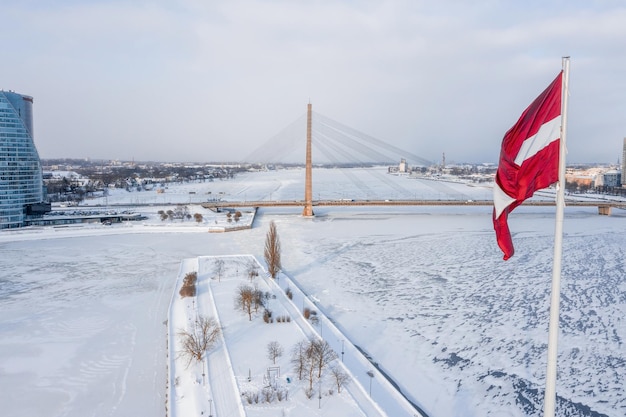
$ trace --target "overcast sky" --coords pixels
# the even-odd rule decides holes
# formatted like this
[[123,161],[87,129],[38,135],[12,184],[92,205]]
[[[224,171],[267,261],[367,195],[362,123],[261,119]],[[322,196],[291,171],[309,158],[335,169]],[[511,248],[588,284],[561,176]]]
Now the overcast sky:
[[475,0],[306,1],[294,0],[145,0],[6,0],[2,3],[0,88],[34,96],[35,139],[41,158],[65,157],[136,160],[187,161],[240,160],[305,113],[309,99],[316,112],[429,160],[439,160],[445,151],[447,161],[497,162],[502,137],[524,109],[561,71],[561,56],[571,55],[567,162],[618,162],[626,132],[626,8],[622,0],[529,0],[523,1]]

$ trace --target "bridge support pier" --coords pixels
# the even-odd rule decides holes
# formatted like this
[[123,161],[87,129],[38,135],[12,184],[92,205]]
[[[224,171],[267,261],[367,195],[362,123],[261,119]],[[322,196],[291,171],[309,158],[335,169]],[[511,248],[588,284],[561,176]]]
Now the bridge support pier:
[[306,156],[305,179],[305,203],[302,215],[306,217],[310,217],[314,216],[312,205],[312,159],[311,155],[312,135],[312,105],[310,102],[307,107],[307,133]]

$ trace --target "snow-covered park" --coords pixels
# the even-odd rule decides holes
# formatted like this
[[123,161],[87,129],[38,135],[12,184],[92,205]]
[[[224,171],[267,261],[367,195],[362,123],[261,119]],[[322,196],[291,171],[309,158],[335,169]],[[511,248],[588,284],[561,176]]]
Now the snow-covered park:
[[[248,376],[263,378],[270,366],[265,345],[279,335],[264,332],[290,333],[292,339],[281,342],[286,351],[280,361],[281,384],[292,389],[288,400],[252,406],[242,396],[239,403],[245,415],[332,415],[328,410],[351,406],[349,415],[385,415],[382,372],[388,375],[409,400],[431,417],[480,416],[540,416],[543,398],[554,225],[554,207],[519,207],[509,218],[517,254],[505,263],[494,239],[490,207],[316,207],[314,219],[302,218],[300,208],[259,209],[250,229],[225,233],[208,233],[210,226],[224,218],[195,204],[208,194],[227,200],[302,199],[304,170],[245,173],[231,180],[172,186],[162,195],[125,191],[86,203],[90,205],[151,204],[137,209],[147,216],[147,220],[117,224],[30,228],[0,232],[0,408],[6,416],[165,416],[169,400],[177,398],[168,368],[168,331],[175,328],[169,318],[170,304],[191,302],[178,296],[177,285],[185,268],[198,268],[198,309],[215,307],[221,319],[231,370],[223,383],[246,393]],[[556,412],[561,416],[626,416],[626,356],[623,345],[626,330],[625,213],[614,209],[611,216],[599,216],[595,207],[566,207]],[[259,284],[285,302],[273,308],[291,316],[291,322],[267,324],[258,317],[251,323],[233,308],[233,292],[238,280],[247,278],[235,265],[239,256],[263,261],[264,238],[270,222],[275,221],[282,245],[282,283],[290,281],[327,322],[312,325],[301,318],[298,301],[287,302],[274,282],[260,275]],[[347,177],[338,170],[314,169],[314,198],[360,198],[491,199],[490,186],[408,178],[355,169]],[[307,399],[291,376],[290,349],[297,340],[316,334],[328,341],[338,353],[352,345],[371,358],[374,378],[345,364],[353,379],[340,394],[336,393]],[[182,203],[203,214],[203,222],[160,220],[158,213],[168,203]],[[192,366],[178,387],[191,382],[215,402],[197,405],[202,412],[219,410],[209,369],[206,382],[192,377]],[[215,281],[212,266],[217,258],[232,259],[222,281]],[[256,337],[254,346],[238,342],[241,335]],[[207,356],[209,367],[220,350],[219,343]]]
[[[315,304],[286,275],[278,274],[275,280],[262,271],[262,266],[251,255],[188,258],[181,264],[178,289],[186,276],[192,274],[197,277],[195,297],[173,296],[169,315],[169,370],[168,409],[171,416],[205,415],[264,416],[282,415],[289,416],[416,416],[416,409],[384,378],[373,385],[373,379],[383,377],[372,365],[328,319],[319,313]],[[185,330],[197,336],[202,334],[200,320],[214,317],[222,330],[222,335],[200,360],[186,356],[180,333]],[[261,295],[262,307],[249,304],[250,315],[236,302],[240,289],[247,287]],[[305,353],[313,340],[331,349],[318,354],[324,369],[318,370],[319,362],[306,360]],[[374,393],[376,397],[372,397],[371,385],[375,386]],[[294,366],[299,363],[299,372]]]

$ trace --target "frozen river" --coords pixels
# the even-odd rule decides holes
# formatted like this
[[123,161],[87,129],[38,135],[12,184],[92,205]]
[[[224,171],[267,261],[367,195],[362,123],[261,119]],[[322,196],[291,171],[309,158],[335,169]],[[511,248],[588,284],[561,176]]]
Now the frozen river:
[[[206,233],[212,215],[206,211],[203,225],[160,222],[156,206],[147,211],[149,219],[140,223],[86,227],[33,229],[0,234],[0,407],[9,416],[94,416],[165,415],[165,324],[167,309],[181,259],[207,255],[251,254],[263,260],[263,244],[269,221],[275,220],[283,247],[283,270],[311,295],[344,333],[367,353],[432,417],[540,415],[545,369],[554,207],[520,207],[509,218],[517,255],[503,263],[493,235],[490,207],[318,208],[315,219],[302,219],[299,209],[260,209],[252,229],[224,234]],[[598,216],[596,208],[567,208],[565,219],[557,412],[570,416],[623,416],[626,411],[626,398],[623,391],[626,368],[623,341],[626,336],[626,280],[624,272],[626,216],[617,210],[612,216]],[[188,199],[191,187],[197,195],[212,195],[280,198],[301,192],[301,171],[247,174],[229,181],[181,186],[164,197],[132,192],[109,196],[109,202],[125,199]],[[489,188],[389,177],[410,193],[460,195],[471,200],[489,198]],[[317,174],[320,193],[335,191],[340,198],[354,184],[330,172]],[[368,187],[380,197],[390,197],[370,180]]]

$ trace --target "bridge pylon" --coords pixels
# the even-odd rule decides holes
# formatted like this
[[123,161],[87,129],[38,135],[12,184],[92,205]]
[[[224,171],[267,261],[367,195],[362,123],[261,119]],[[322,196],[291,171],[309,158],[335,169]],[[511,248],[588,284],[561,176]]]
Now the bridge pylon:
[[307,137],[306,152],[305,183],[305,194],[304,203],[305,203],[302,215],[306,217],[310,217],[314,216],[312,205],[312,159],[311,155],[312,141],[312,104],[308,102],[307,111],[307,124],[306,133]]

